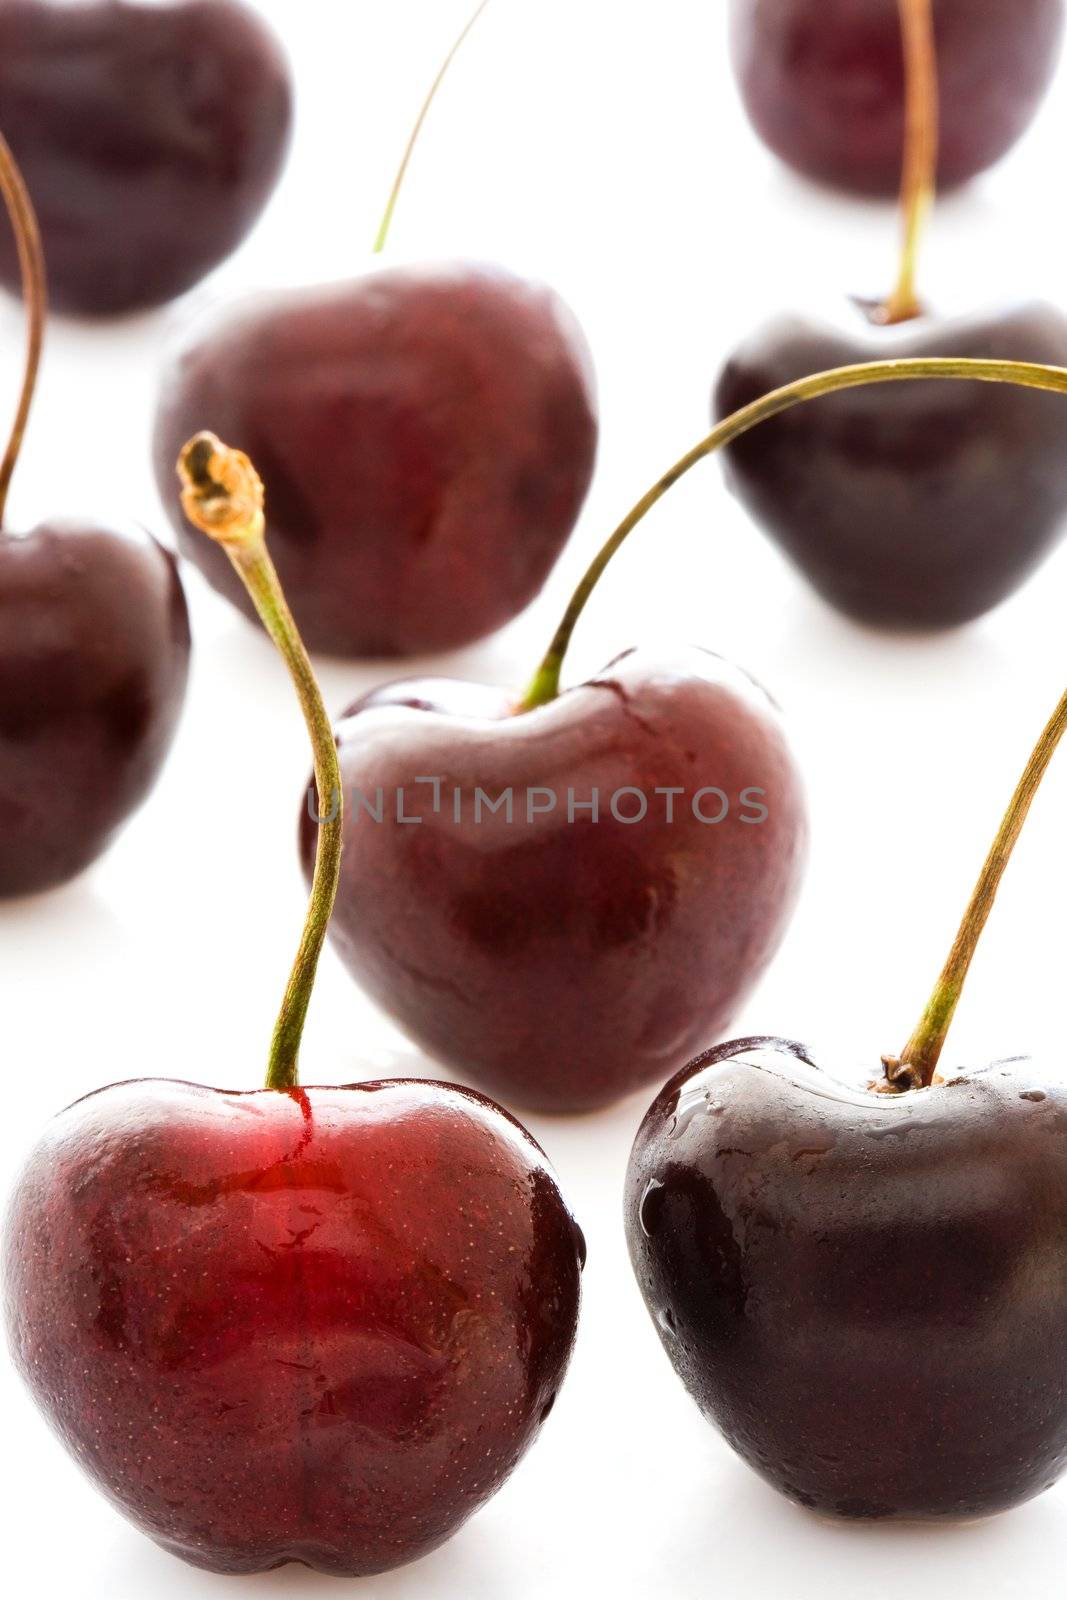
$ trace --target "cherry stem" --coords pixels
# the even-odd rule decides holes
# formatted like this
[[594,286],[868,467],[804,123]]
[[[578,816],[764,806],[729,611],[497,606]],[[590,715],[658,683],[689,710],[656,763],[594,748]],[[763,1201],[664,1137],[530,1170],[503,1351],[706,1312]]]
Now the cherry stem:
[[342,781],[332,727],[312,667],[266,546],[263,485],[247,456],[221,443],[212,433],[200,433],[183,448],[178,465],[184,512],[192,524],[221,545],[241,578],[270,637],[286,663],[298,695],[312,744],[321,821],[312,889],[304,930],[271,1041],[266,1088],[287,1090],[297,1087],[299,1049],[316,973],[337,893],[342,845]]
[[900,1091],[930,1087],[981,934],[990,914],[1000,884],[1038,788],[1067,727],[1067,695],[1066,691],[1038,740],[1010,802],[977,883],[946,962],[921,1019],[899,1058],[883,1057],[887,1084]]
[[31,199],[14,156],[7,142],[0,135],[0,189],[15,237],[27,317],[27,350],[22,388],[13,426],[0,468],[0,528],[3,524],[10,485],[17,465],[32,406],[40,365],[47,311],[47,279],[39,225]]
[[927,357],[856,364],[826,371],[796,380],[750,403],[727,418],[661,477],[622,521],[590,565],[574,593],[547,652],[515,711],[522,713],[557,699],[564,660],[576,625],[600,579],[616,553],[645,516],[692,467],[759,424],[797,405],[843,390],[874,384],[919,379],[948,379],[1003,383],[1067,394],[1067,368],[1002,360]]
[[489,4],[489,0],[481,0],[449,51],[437,74],[425,99],[407,144],[393,185],[373,248],[373,254],[381,254],[385,247],[400,194],[421,132],[439,90],[451,66],[474,27]]
[[932,0],[899,0],[905,70],[905,129],[903,171],[900,204],[903,223],[903,236],[899,276],[892,292],[871,318],[884,326],[907,321],[919,315],[922,307],[917,294],[918,257],[923,231],[935,199],[939,136],[939,90]]

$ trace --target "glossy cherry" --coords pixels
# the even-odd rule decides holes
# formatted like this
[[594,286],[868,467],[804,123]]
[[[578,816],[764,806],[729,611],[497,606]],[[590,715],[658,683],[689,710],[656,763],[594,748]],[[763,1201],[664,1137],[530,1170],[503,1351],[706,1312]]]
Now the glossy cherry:
[[[308,918],[273,1036],[265,1090],[249,1093],[146,1080],[118,1084],[78,1101],[52,1123],[17,1182],[6,1226],[4,1280],[7,1325],[15,1361],[48,1420],[95,1482],[136,1525],[177,1556],[222,1573],[254,1572],[294,1561],[344,1576],[384,1571],[427,1553],[452,1534],[502,1484],[550,1413],[575,1337],[584,1244],[539,1147],[505,1112],[469,1089],[400,1081],[301,1089],[298,1074],[300,1040],[336,887],[341,841],[340,818],[322,826]],[[188,515],[227,548],[293,678],[313,742],[319,796],[341,791],[333,740],[316,682],[263,542],[262,487],[248,461],[209,435],[192,440],[181,456]]]
[[823,1075],[806,1049],[777,1038],[748,1038],[713,1048],[692,1062],[657,1096],[636,1137],[626,1184],[626,1225],[633,1268],[666,1350],[688,1390],[745,1460],[790,1498],[825,1513],[864,1518],[973,1517],[1006,1509],[1049,1487],[1067,1467],[1067,1399],[1059,1364],[1067,1327],[1067,1093],[1021,1057],[973,1072],[939,1075],[938,1063],[981,935],[1035,793],[1067,726],[1066,692],[1039,738],[1002,821],[931,999],[900,1056],[882,1056],[882,1076],[866,1085]]
[[[783,161],[806,176],[860,194],[891,195],[898,184],[904,135],[904,79],[897,0],[730,0],[732,60],[746,109],[761,138]],[[1011,4],[992,4],[987,0],[934,0],[943,112],[939,182],[946,187],[965,181],[998,161],[1027,129],[1049,85],[1058,59],[1064,20],[1063,0],[1012,0]]]
[[[738,438],[724,456],[729,483],[746,506],[826,599],[860,622],[899,628],[937,628],[969,621],[994,607],[1023,582],[1060,538],[1067,515],[1067,469],[1062,458],[1060,409],[1046,397],[1012,387],[914,385],[854,390],[771,422],[758,439]],[[902,181],[903,243],[899,279],[886,301],[833,318],[779,317],[746,341],[729,359],[716,387],[713,410],[721,418],[810,372],[873,361],[939,357],[1062,363],[1067,361],[1067,318],[1047,304],[1028,304],[947,319],[931,316],[916,291],[917,260],[923,225],[933,198],[940,123],[934,17],[941,15],[933,0],[900,0],[897,28],[906,61],[907,129]]]
[[[756,520],[825,599],[860,622],[899,628],[935,628],[963,623],[988,611],[1021,585],[1062,536],[1067,518],[1067,475],[1062,407],[1056,398],[1013,388],[919,383],[855,390],[792,411],[731,445],[723,456],[729,485]],[[893,327],[872,327],[854,306],[837,319],[782,315],[752,335],[731,355],[717,383],[713,412],[720,417],[801,376],[832,367],[877,360],[960,356],[1067,364],[1067,317],[1048,304],[1025,304],[947,320],[924,316]]]
[[780,1039],[726,1043],[693,1063],[662,1092],[644,1120],[631,1157],[626,1190],[627,1233],[635,1272],[665,1349],[690,1394],[744,1460],[788,1497],[823,1513],[866,1518],[976,1517],[1009,1508],[1052,1485],[1067,1464],[1067,1411],[1061,1378],[1067,1311],[1067,1095],[1032,1062],[1010,1062],[954,1076],[941,1086],[892,1098],[850,1086],[816,1069],[807,1052]]
[[[512,1104],[561,1113],[597,1109],[675,1069],[701,1039],[722,1031],[775,952],[793,909],[805,855],[806,822],[801,783],[774,704],[746,675],[705,650],[630,651],[588,682],[520,715],[505,694],[469,684],[402,682],[376,691],[352,708],[336,731],[348,803],[339,896],[331,931],[352,975],[432,1057]],[[302,850],[310,867],[318,831],[310,805],[302,814]]]
[[148,1080],[117,1085],[83,1099],[53,1121],[19,1181],[7,1226],[6,1295],[12,1354],[49,1420],[99,1487],[140,1529],[179,1557],[219,1572],[252,1572],[293,1561],[346,1576],[381,1571],[421,1556],[446,1539],[497,1490],[537,1434],[565,1373],[578,1314],[581,1240],[539,1147],[498,1107],[471,1092],[440,1084],[394,1082],[241,1094]]
[[[165,376],[156,428],[155,456],[159,486],[178,529],[183,526],[172,472],[175,454],[192,431],[206,424],[260,461],[268,490],[271,546],[298,623],[311,650],[349,656],[392,656],[448,649],[486,635],[516,615],[538,593],[573,527],[591,481],[597,435],[589,354],[574,319],[554,293],[495,268],[461,264],[382,271],[351,283],[259,298],[212,315],[193,332]],[[249,603],[220,550],[188,536],[180,533],[185,552],[226,596],[249,612]]]
[[9,150],[0,139],[0,187],[11,210],[25,266],[30,335],[27,368],[13,432],[0,469],[0,899],[48,889],[73,877],[98,857],[152,788],[169,750],[184,699],[190,648],[189,620],[175,561],[146,532],[106,527],[85,518],[50,519],[23,535],[3,527],[7,495],[31,406],[45,320],[44,268],[33,210]]
[[[38,210],[50,266],[53,304],[66,311],[96,315],[123,312],[168,301],[196,283],[234,250],[253,225],[276,183],[288,147],[291,124],[291,89],[288,66],[276,38],[242,0],[5,0],[0,5],[0,117]],[[16,287],[19,268],[13,240],[0,229],[0,280]]]

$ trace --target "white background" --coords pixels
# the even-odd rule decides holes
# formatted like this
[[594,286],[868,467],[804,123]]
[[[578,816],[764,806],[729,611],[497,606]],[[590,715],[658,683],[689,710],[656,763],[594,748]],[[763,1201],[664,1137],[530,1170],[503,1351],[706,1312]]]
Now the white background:
[[[438,101],[396,217],[393,258],[476,254],[549,279],[573,302],[594,347],[602,394],[602,450],[595,488],[560,568],[531,611],[486,645],[427,666],[518,685],[530,672],[584,563],[631,501],[705,431],[712,378],[731,345],[771,311],[888,287],[897,231],[891,208],[837,201],[788,177],[757,142],[739,108],[726,65],[722,0],[494,0]],[[784,1033],[810,1042],[825,1066],[851,1072],[904,1042],[938,968],[986,846],[1029,747],[1067,679],[1067,547],[1014,600],[976,625],[947,636],[901,640],[856,629],[818,602],[726,495],[716,464],[704,464],[634,537],[582,622],[568,672],[577,677],[632,643],[684,636],[744,663],[783,701],[809,782],[816,836],[806,894],[786,947],[734,1030]],[[760,1597],[1002,1596],[1060,1591],[1067,1562],[1067,1486],[991,1523],[931,1530],[825,1524],[785,1503],[750,1473],[700,1418],[671,1372],[629,1273],[619,1212],[623,1168],[647,1096],[574,1122],[532,1119],[589,1238],[586,1302],[574,1369],[541,1440],[498,1498],[436,1556],[360,1587],[370,1597]],[[116,1078],[168,1074],[233,1088],[256,1085],[304,904],[293,841],[306,741],[284,674],[263,639],[189,573],[197,659],[182,731],[160,787],[108,857],[68,890],[0,910],[0,1006],[5,1084],[0,1150],[5,1185],[42,1124],[73,1098]],[[262,0],[292,48],[301,98],[297,142],[282,188],[249,245],[185,303],[110,327],[53,322],[37,412],[10,506],[13,527],[62,511],[134,517],[164,532],[147,460],[159,355],[199,299],[263,283],[292,284],[362,271],[393,170],[422,93],[469,6],[457,0]],[[5,1444],[0,1462],[9,1592],[106,1600],[335,1594],[334,1581],[289,1568],[262,1579],[224,1580],[186,1568],[130,1530],[78,1475],[6,1368],[0,1378]],[[947,1055],[958,1064],[1029,1051],[1063,1073],[1064,897],[1067,890],[1067,756],[1049,776],[987,934]],[[941,207],[928,246],[926,289],[945,310],[1035,291],[1063,298],[1067,264],[1062,210],[1067,84],[1063,75],[1033,133],[999,169]],[[434,1070],[365,1002],[328,952],[303,1050],[306,1082]],[[395,670],[326,663],[322,683],[334,709]],[[13,396],[23,340],[17,307],[0,303],[0,369]],[[251,796],[243,815],[227,803],[237,789]]]

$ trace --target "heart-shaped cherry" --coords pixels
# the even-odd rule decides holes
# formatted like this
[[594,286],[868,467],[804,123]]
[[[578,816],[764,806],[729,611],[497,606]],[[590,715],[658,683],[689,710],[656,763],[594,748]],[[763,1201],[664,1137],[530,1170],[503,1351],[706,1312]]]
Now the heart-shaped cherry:
[[[937,628],[963,623],[983,614],[1009,596],[1059,542],[1067,519],[1067,459],[1062,411],[1049,397],[1006,387],[938,386],[915,382],[893,389],[854,390],[828,399],[816,409],[795,411],[732,445],[724,455],[728,484],[750,513],[826,600],[860,622],[890,627]],[[923,317],[894,327],[870,328],[853,308],[848,321],[784,315],[761,328],[734,352],[717,382],[713,414],[725,417],[753,399],[815,370],[885,359],[955,356],[1067,363],[1067,317],[1048,304],[1027,305],[947,320]]]
[[[378,271],[353,282],[252,298],[196,324],[164,376],[155,434],[156,477],[186,553],[225,596],[250,613],[248,598],[219,550],[189,537],[174,484],[173,459],[190,432],[205,425],[237,443],[261,465],[269,491],[270,537],[277,565],[309,649],[346,657],[402,656],[451,649],[488,635],[524,609],[541,589],[576,521],[591,482],[597,441],[594,383],[589,350],[573,315],[553,291],[486,264],[455,262]],[[393,188],[375,248],[382,250],[414,144],[449,64],[488,2],[483,0],[450,53],[421,111]],[[314,457],[321,467],[309,480],[303,464]]]
[[[451,1535],[500,1486],[537,1434],[562,1381],[575,1335],[584,1244],[539,1147],[503,1110],[469,1090],[434,1083],[378,1082],[334,1088],[299,1088],[296,1058],[336,884],[341,821],[324,826],[307,925],[273,1038],[266,1090],[246,1094],[147,1079],[113,1086],[81,1100],[57,1118],[29,1160],[15,1192],[7,1228],[4,1277],[8,1330],[16,1363],[49,1421],[96,1483],[148,1536],[192,1563],[221,1572],[252,1572],[295,1560],[336,1575],[383,1571],[426,1553]],[[182,456],[190,516],[228,548],[295,680],[312,736],[320,796],[341,791],[336,756],[322,700],[263,542],[262,490],[247,460],[203,435]]]
[[[353,706],[336,731],[349,806],[334,940],[351,974],[432,1057],[510,1103],[559,1113],[597,1109],[673,1070],[705,1037],[719,1035],[778,947],[796,897],[805,853],[806,825],[801,783],[773,703],[745,674],[705,651],[629,652],[588,682],[523,715],[505,695],[469,684],[400,682]],[[302,849],[310,867],[318,830],[309,806],[302,815]]]
[[[6,0],[0,8],[0,101],[4,127],[37,206],[49,262],[53,302],[63,310],[93,315],[123,312],[169,300],[194,285],[237,247],[254,223],[275,185],[288,147],[291,124],[291,88],[288,67],[278,42],[256,13],[238,0]],[[12,239],[0,236],[0,282],[18,284],[18,262]]]
[[0,138],[0,189],[9,208],[24,267],[29,329],[27,368],[14,428],[0,471],[0,899],[40,891],[72,878],[98,857],[152,788],[171,745],[184,698],[190,649],[189,619],[174,559],[140,529],[116,530],[88,520],[53,519],[20,536],[3,527],[4,508],[32,403],[44,329],[46,292],[43,256],[33,209],[10,150]]
[[[733,61],[746,110],[761,138],[787,165],[816,180],[861,194],[890,195],[897,184],[905,126],[905,91],[896,0],[731,0],[731,42]],[[944,124],[938,178],[945,187],[961,183],[998,161],[1028,127],[1051,81],[1063,31],[1064,0],[1015,0],[1009,5],[988,4],[988,0],[935,0]]]
[[931,1001],[901,1057],[885,1057],[881,1082],[850,1087],[818,1071],[807,1051],[780,1039],[756,1038],[725,1044],[696,1059],[663,1090],[645,1117],[631,1156],[626,1189],[627,1231],[633,1267],[665,1348],[687,1389],[744,1459],[786,1495],[822,1512],[854,1517],[972,1517],[1006,1509],[1050,1486],[1067,1466],[1067,1396],[1061,1379],[1067,1328],[1067,1094],[1022,1059],[941,1079],[936,1067],[977,943],[1031,800],[1067,724],[1066,694],[1043,733],[1005,816]]
[[[918,384],[837,395],[813,412],[798,411],[730,447],[725,457],[728,482],[737,496],[824,598],[860,622],[883,626],[937,628],[967,622],[997,605],[1021,584],[1061,538],[1067,516],[1067,477],[1060,410],[1044,397],[1012,388],[945,388]],[[908,67],[909,128],[903,185],[904,245],[900,277],[892,295],[866,319],[853,304],[846,318],[778,317],[744,342],[728,361],[715,387],[714,414],[721,417],[811,371],[887,358],[956,357],[1067,363],[1067,317],[1047,304],[1027,304],[946,319],[924,315],[914,287],[921,226],[932,198],[938,122],[932,0],[900,0]]]

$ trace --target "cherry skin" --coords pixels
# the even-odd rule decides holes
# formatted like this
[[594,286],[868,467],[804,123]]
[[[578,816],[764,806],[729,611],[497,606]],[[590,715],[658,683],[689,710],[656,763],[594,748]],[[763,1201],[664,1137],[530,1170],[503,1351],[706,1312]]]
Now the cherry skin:
[[[233,251],[252,227],[276,183],[289,143],[292,110],[289,70],[279,44],[254,11],[238,0],[5,0],[0,5],[0,103],[4,133],[23,169],[40,221],[48,263],[51,300],[56,309],[85,314],[113,314],[162,303],[189,289]],[[20,274],[12,236],[0,228],[0,281],[16,290]]]
[[[655,655],[631,651],[593,679],[538,710],[509,716],[505,695],[466,684],[403,682],[377,691],[352,709],[336,732],[347,803],[339,895],[330,932],[354,978],[428,1054],[509,1103],[556,1113],[599,1109],[674,1069],[692,1053],[693,1041],[722,1031],[774,954],[792,912],[805,856],[806,816],[801,783],[774,705],[746,675],[705,651],[690,649]],[[318,829],[305,806],[300,830],[305,868],[310,868]],[[475,810],[477,789],[497,803],[511,789],[513,814]],[[659,789],[675,787],[672,823]],[[600,791],[598,820],[587,809],[594,789]],[[381,823],[369,814],[382,790]],[[461,822],[455,823],[455,790],[461,793]]]
[[[804,175],[855,193],[890,196],[899,188],[904,130],[904,72],[898,0],[731,0],[731,44],[734,67],[746,109],[759,135],[777,156]],[[1050,83],[1058,59],[1064,19],[1064,0],[1015,0],[1009,5],[990,4],[988,0],[934,0],[941,107],[939,185],[944,188],[962,183],[997,162],[1026,131]]]
[[626,1182],[626,1224],[633,1267],[665,1348],[686,1388],[743,1459],[785,1495],[822,1513],[864,1518],[969,1518],[1005,1510],[1050,1487],[1067,1464],[1067,1403],[1061,1378],[1067,1323],[1067,1097],[1024,1061],[1000,1063],[897,1098],[846,1087],[814,1068],[803,1049],[778,1039],[748,1039],[726,1044],[691,1063],[656,1099],[638,1133]]
[[441,1544],[498,1489],[536,1436],[562,1382],[575,1336],[584,1245],[539,1147],[505,1112],[471,1091],[419,1081],[232,1094],[190,1084],[146,1081],[115,1085],[81,1100],[56,1119],[30,1158],[13,1198],[6,1235],[6,1312],[14,1359],[44,1413],[92,1479],[137,1526],[176,1556],[222,1573],[251,1573],[294,1561],[339,1575],[373,1574],[413,1560]]
[[[731,444],[723,454],[728,482],[739,499],[825,599],[860,622],[890,627],[938,628],[966,622],[993,608],[1021,584],[1061,538],[1067,513],[1067,462],[1063,450],[1063,417],[1058,399],[1005,385],[909,382],[852,389],[791,410]],[[1025,304],[1003,311],[950,319],[920,318],[892,327],[871,327],[853,307],[846,323],[784,315],[758,331],[733,354],[719,378],[712,407],[719,418],[786,382],[823,369],[870,360],[933,355],[1067,362],[1067,317],[1049,305]]]
[[171,745],[184,698],[190,651],[189,617],[174,559],[146,534],[69,521],[51,521],[20,537],[0,530],[0,898],[28,894],[68,881],[97,858],[152,788]]
[[165,378],[156,431],[157,480],[184,549],[219,590],[250,615],[250,603],[222,553],[184,528],[173,472],[174,454],[194,429],[206,425],[235,442],[261,465],[268,492],[268,530],[272,553],[309,649],[346,656],[390,656],[451,649],[493,632],[523,609],[540,590],[576,520],[592,476],[597,436],[589,354],[575,322],[555,294],[495,268],[456,264],[384,271],[341,285],[255,299],[201,323]]

